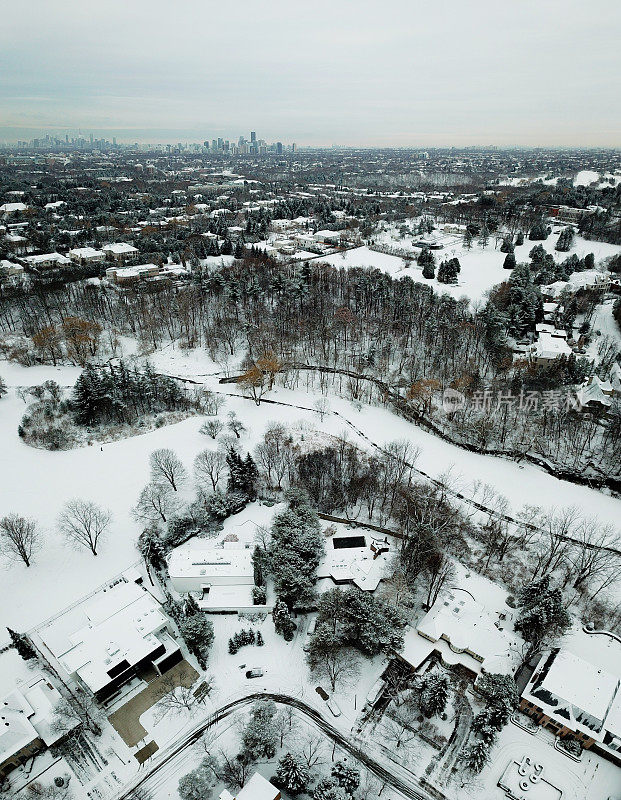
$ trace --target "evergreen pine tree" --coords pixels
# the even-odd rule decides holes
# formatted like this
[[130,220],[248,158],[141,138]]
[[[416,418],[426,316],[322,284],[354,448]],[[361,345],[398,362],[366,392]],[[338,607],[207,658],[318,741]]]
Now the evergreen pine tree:
[[446,675],[431,672],[426,674],[423,678],[421,685],[420,698],[420,708],[423,714],[428,718],[439,715],[444,711],[448,699],[449,689],[449,682]]
[[460,757],[465,769],[470,773],[477,774],[482,771],[489,759],[489,752],[490,748],[488,744],[481,740],[477,740],[463,751]]
[[297,626],[292,619],[288,608],[285,602],[279,599],[276,603],[272,612],[272,615],[275,628],[277,634],[282,635],[285,641],[292,641]]
[[514,253],[510,251],[506,256],[503,263],[503,268],[509,270],[513,270],[516,265],[516,258]]
[[360,774],[358,770],[350,766],[343,761],[336,761],[331,770],[331,774],[339,786],[345,790],[348,795],[353,796],[360,784]]
[[290,794],[295,795],[303,791],[308,788],[310,780],[310,774],[308,768],[305,763],[288,752],[280,759],[276,775],[278,785],[283,787]]
[[9,628],[6,628],[9,634],[13,645],[22,659],[26,661],[37,658],[37,654],[28,636],[24,634],[21,634]]

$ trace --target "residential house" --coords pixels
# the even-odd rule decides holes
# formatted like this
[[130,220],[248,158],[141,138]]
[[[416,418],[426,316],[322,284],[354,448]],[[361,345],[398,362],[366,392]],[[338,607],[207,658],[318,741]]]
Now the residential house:
[[[67,733],[54,730],[53,722],[55,709],[61,700],[61,695],[44,674],[39,672],[34,674],[24,683],[7,694],[0,702],[0,779],[6,777],[10,772],[60,740]],[[80,723],[76,719],[75,726]]]
[[119,696],[123,688],[145,685],[156,674],[163,674],[183,658],[179,647],[169,633],[169,621],[158,603],[146,589],[136,583],[121,579],[49,621],[36,631],[43,644],[42,651],[53,655],[57,669],[92,693],[99,702],[108,702]]
[[[252,590],[254,582],[253,548],[248,544],[237,541],[224,541],[221,545],[215,546],[198,542],[189,547],[179,547],[172,551],[168,559],[168,573],[172,586],[180,593],[200,593],[199,605],[203,611],[214,613],[234,613],[245,610],[258,610],[253,603]],[[271,610],[271,606],[260,606],[261,610]]]
[[536,324],[536,331],[538,335],[537,341],[528,348],[528,354],[532,363],[539,365],[547,365],[551,363],[561,356],[568,357],[573,352],[567,343],[567,335],[565,331],[556,329],[553,324],[543,323]]
[[495,614],[495,620],[483,605],[476,601],[466,589],[449,589],[437,599],[429,611],[415,627],[406,634],[400,658],[416,669],[420,668],[432,654],[436,655],[444,666],[464,672],[472,679],[476,679],[482,672],[512,674],[519,664],[521,651],[521,640],[512,630],[508,623],[511,613],[510,608]]
[[242,789],[238,790],[236,794],[232,795],[226,788],[219,796],[219,800],[281,800],[281,792],[266,779],[258,773],[255,773],[247,782]]
[[543,654],[521,696],[520,710],[527,714],[542,726],[550,730],[561,738],[576,738],[585,749],[591,748],[621,764],[621,681],[619,675],[607,671],[566,650],[557,648]]
[[375,591],[388,571],[388,553],[390,548],[386,539],[375,539],[367,537],[364,533],[358,531],[354,533],[338,533],[326,539],[326,548],[325,555],[317,568],[317,579],[330,579],[335,585],[353,585],[364,591]]
[[596,410],[602,411],[608,409],[611,405],[611,399],[613,392],[613,387],[611,381],[601,381],[597,375],[590,375],[579,388],[576,394],[581,409]]
[[12,203],[6,203],[0,206],[0,213],[6,217],[7,217],[13,214],[20,213],[24,212],[28,210],[28,206],[21,202],[16,202]]
[[38,270],[43,269],[49,269],[70,266],[72,262],[67,257],[62,255],[57,252],[42,254],[27,256],[23,257],[22,260],[26,265]]
[[102,246],[102,249],[110,258],[120,264],[125,264],[134,261],[139,255],[138,249],[124,242],[114,243]]
[[106,257],[106,253],[102,250],[98,250],[91,247],[82,247],[69,250],[67,256],[73,261],[81,265],[101,263],[105,261]]

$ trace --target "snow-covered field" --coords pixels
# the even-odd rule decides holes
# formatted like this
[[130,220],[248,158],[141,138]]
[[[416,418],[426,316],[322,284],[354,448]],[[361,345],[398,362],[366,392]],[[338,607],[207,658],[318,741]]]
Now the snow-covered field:
[[[3,480],[3,513],[15,512],[36,518],[44,533],[44,546],[29,569],[19,563],[3,564],[0,588],[0,625],[26,630],[76,600],[139,560],[135,544],[140,527],[130,513],[140,491],[149,479],[148,457],[155,448],[170,447],[176,451],[190,473],[193,459],[200,450],[215,446],[214,442],[198,432],[203,419],[196,417],[122,441],[59,452],[32,449],[17,437],[17,426],[25,407],[13,388],[55,378],[61,385],[70,385],[78,376],[79,369],[45,367],[25,368],[3,362],[0,371],[9,386],[9,394],[0,401],[0,426],[5,468]],[[330,405],[378,444],[403,438],[420,448],[419,467],[434,477],[452,467],[466,485],[477,479],[491,484],[507,497],[515,510],[525,502],[546,507],[577,504],[588,515],[597,515],[602,521],[617,524],[621,516],[621,501],[588,488],[561,481],[528,464],[520,466],[511,461],[466,452],[412,425],[386,409],[364,406],[358,412],[349,401],[332,397]],[[340,417],[329,413],[322,424],[312,406],[315,398],[302,391],[290,391],[278,387],[270,397],[307,408],[305,412],[293,407],[256,404],[239,396],[229,397],[221,415],[233,409],[248,428],[240,443],[245,450],[253,450],[269,421],[276,420],[297,431],[319,428],[332,435],[345,432],[353,440],[368,446]],[[75,497],[92,500],[112,510],[113,522],[97,557],[66,545],[56,529],[56,520],[64,502]],[[170,350],[155,361],[177,375],[203,375],[213,372],[214,364],[194,353]],[[216,377],[205,379],[212,388],[218,387]],[[235,395],[235,389],[228,386],[219,388]],[[6,641],[7,633],[0,633],[0,642]]]
[[[409,267],[404,259],[398,256],[377,252],[365,246],[330,255],[319,260],[337,267],[366,267],[380,270],[398,278],[406,276],[432,287],[436,292],[449,294],[455,298],[466,297],[474,304],[484,301],[486,292],[495,285],[507,279],[511,272],[503,269],[505,256],[496,245],[496,240],[492,235],[486,248],[482,248],[475,237],[470,250],[463,247],[462,237],[454,234],[446,234],[440,237],[444,249],[434,251],[437,266],[444,259],[457,257],[462,265],[457,285],[442,284],[435,279],[429,280],[422,277],[422,268],[413,261]],[[554,226],[554,231],[545,242],[533,242],[526,238],[524,244],[515,248],[516,262],[529,262],[529,251],[539,243],[560,262],[574,253],[582,258],[592,252],[595,257],[596,264],[621,252],[621,246],[586,240],[576,235],[571,251],[565,253],[557,252],[555,246],[563,225]],[[400,238],[395,229],[390,229],[375,238],[382,244],[408,250],[414,257],[421,251],[411,247],[412,237]]]

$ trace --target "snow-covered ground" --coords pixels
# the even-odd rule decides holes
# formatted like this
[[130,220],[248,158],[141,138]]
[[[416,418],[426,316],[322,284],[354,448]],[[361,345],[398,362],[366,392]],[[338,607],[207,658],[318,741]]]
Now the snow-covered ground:
[[[454,234],[442,234],[440,230],[439,236],[444,248],[434,251],[437,266],[442,260],[457,257],[462,265],[457,285],[442,284],[435,279],[424,279],[421,268],[413,260],[408,268],[405,258],[375,251],[366,246],[352,249],[321,258],[322,262],[338,267],[366,267],[381,270],[396,278],[407,276],[417,281],[430,286],[437,292],[449,294],[455,298],[468,297],[472,303],[479,303],[484,300],[486,292],[495,285],[508,279],[510,272],[502,268],[506,256],[496,245],[495,237],[490,236],[487,248],[482,248],[475,237],[469,250],[463,247],[462,236]],[[554,232],[543,242],[533,242],[526,238],[523,245],[514,248],[517,263],[529,261],[529,251],[539,243],[560,262],[574,253],[582,258],[592,252],[595,257],[596,264],[621,252],[621,246],[586,240],[579,236],[575,237],[571,250],[562,254],[554,249],[563,225],[554,226]],[[382,244],[406,250],[414,257],[421,250],[412,248],[411,241],[419,236],[400,237],[395,228],[391,228],[374,238]]]
[[[134,545],[141,527],[130,514],[141,489],[149,480],[148,456],[155,449],[168,446],[176,451],[190,473],[196,453],[217,443],[198,432],[203,420],[199,416],[122,441],[68,451],[52,452],[29,447],[17,437],[17,426],[26,407],[13,388],[55,378],[61,385],[71,385],[80,370],[67,367],[26,368],[3,362],[0,371],[9,386],[9,394],[0,401],[0,430],[6,467],[3,479],[3,513],[15,512],[36,518],[44,534],[44,544],[30,569],[20,564],[3,564],[0,592],[0,625],[25,631],[135,563],[140,557]],[[332,410],[339,412],[378,445],[397,439],[406,439],[421,450],[417,466],[434,477],[451,468],[465,486],[476,479],[490,484],[507,497],[514,510],[526,502],[544,507],[578,505],[586,515],[598,516],[602,522],[617,524],[621,516],[621,501],[594,490],[556,479],[534,466],[465,451],[426,432],[385,409],[363,405],[359,411],[348,400],[334,397],[330,401]],[[270,420],[280,421],[298,433],[319,428],[328,434],[339,435],[344,432],[363,447],[369,445],[336,414],[328,414],[322,424],[312,408],[315,397],[304,392],[276,388],[269,397],[309,409],[270,405],[258,406],[237,394],[234,386],[218,386],[216,377],[207,377],[206,385],[231,394],[221,415],[233,409],[249,430],[240,441],[243,450],[253,450]],[[66,545],[57,530],[56,521],[64,502],[75,497],[92,500],[112,510],[113,522],[97,557]],[[189,376],[213,373],[213,364],[198,353],[170,350],[155,360],[161,368],[167,365],[172,374]],[[0,642],[6,641],[7,633],[0,633]]]

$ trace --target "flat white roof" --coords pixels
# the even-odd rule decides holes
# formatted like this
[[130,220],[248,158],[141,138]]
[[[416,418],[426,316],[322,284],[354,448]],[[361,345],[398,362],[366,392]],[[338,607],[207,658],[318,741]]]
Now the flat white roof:
[[598,720],[603,721],[611,704],[619,683],[619,677],[596,666],[566,650],[560,650],[553,660],[545,677],[541,683],[541,687]]
[[87,247],[76,248],[69,251],[68,255],[74,255],[78,257],[84,258],[102,256],[106,256],[102,250],[98,250],[89,246],[85,246]]
[[[77,673],[93,693],[105,687],[112,679],[108,672],[124,660],[131,665],[136,664],[151,653],[161,643],[154,634],[164,628],[168,621],[157,602],[146,590],[134,583],[122,582],[99,592],[80,605],[70,613],[68,620],[64,620],[62,615],[40,630],[39,634],[69,674]],[[76,630],[76,621],[82,622]]]
[[253,575],[254,571],[252,559],[253,549],[245,546],[241,543],[225,543],[224,547],[219,548],[206,546],[202,547],[194,546],[190,548],[178,548],[172,551],[168,564],[169,574],[171,578],[191,577],[204,579],[207,584],[211,577],[245,577]]
[[138,249],[126,243],[122,242],[123,243],[114,243],[102,246],[102,250],[113,253],[118,254],[130,253],[134,253],[138,252]]

